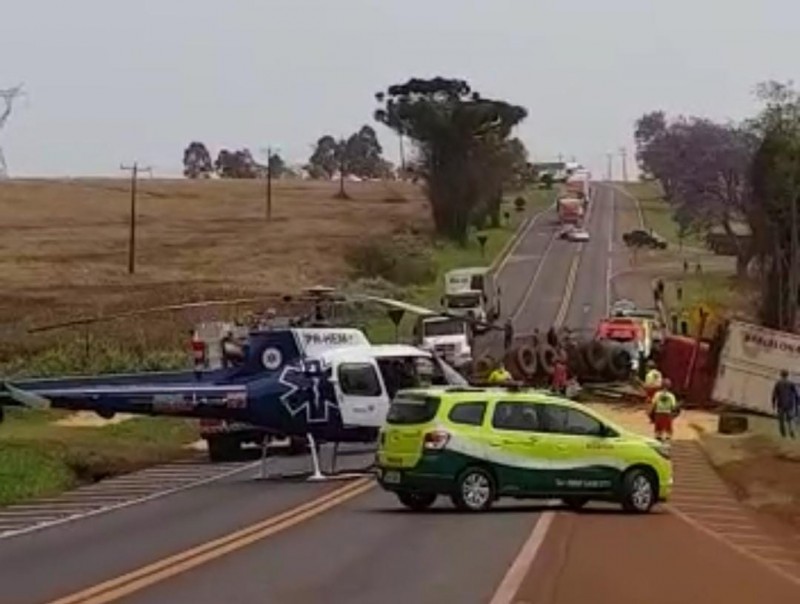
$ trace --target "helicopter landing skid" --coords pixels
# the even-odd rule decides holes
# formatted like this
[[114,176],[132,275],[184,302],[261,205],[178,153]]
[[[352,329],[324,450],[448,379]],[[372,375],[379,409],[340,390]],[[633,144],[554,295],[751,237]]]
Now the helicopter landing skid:
[[307,436],[313,468],[312,474],[306,480],[310,482],[315,482],[341,480],[349,480],[371,476],[373,473],[370,468],[360,471],[336,472],[336,464],[338,452],[338,443],[334,443],[330,474],[324,474],[321,470],[319,459],[318,448],[313,435],[309,433]]

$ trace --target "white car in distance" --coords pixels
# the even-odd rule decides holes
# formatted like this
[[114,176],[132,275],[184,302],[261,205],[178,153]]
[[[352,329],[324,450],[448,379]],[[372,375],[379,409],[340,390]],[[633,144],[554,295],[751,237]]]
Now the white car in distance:
[[583,228],[574,228],[565,234],[565,238],[569,241],[576,242],[586,242],[590,240],[590,235],[588,231]]

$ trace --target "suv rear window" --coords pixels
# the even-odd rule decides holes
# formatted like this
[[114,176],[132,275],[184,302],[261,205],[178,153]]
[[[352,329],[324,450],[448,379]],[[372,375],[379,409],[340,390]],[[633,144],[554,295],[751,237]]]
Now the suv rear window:
[[454,405],[449,414],[448,419],[453,422],[459,424],[478,426],[482,425],[486,406],[486,402],[467,402]]
[[387,423],[397,425],[409,425],[426,423],[432,420],[435,416],[438,410],[440,402],[439,398],[429,397],[420,397],[403,396],[396,398],[391,404],[387,416]]

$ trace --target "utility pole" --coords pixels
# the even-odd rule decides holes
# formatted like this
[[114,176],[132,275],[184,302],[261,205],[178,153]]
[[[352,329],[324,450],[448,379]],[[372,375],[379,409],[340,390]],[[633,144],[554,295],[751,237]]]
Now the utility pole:
[[798,256],[798,228],[800,228],[798,221],[798,196],[796,193],[791,200],[791,237],[789,271],[789,294],[788,298],[789,306],[788,312],[789,318],[789,330],[793,331],[797,328],[798,300],[799,279],[798,272],[800,268]]
[[626,147],[620,147],[620,154],[622,161],[622,176],[623,182],[628,182],[627,161],[627,151]]
[[267,150],[267,173],[266,196],[266,220],[271,222],[272,208],[272,151],[270,146]]
[[607,153],[607,179],[609,182],[613,181],[613,153]]
[[[0,114],[0,130],[4,127],[12,111],[14,101],[19,97],[25,94],[22,89],[22,84],[10,89],[0,90],[0,98],[4,103],[4,107]],[[8,177],[6,161],[1,147],[0,148],[0,178]]]
[[401,169],[401,179],[405,177],[406,166],[405,162],[404,143],[404,136],[402,132],[399,135],[399,146]]
[[136,225],[136,203],[138,174],[141,172],[149,172],[152,176],[152,169],[149,167],[140,167],[137,161],[131,166],[120,165],[120,169],[131,172],[131,197],[130,208],[129,233],[128,274],[134,274],[135,270],[135,247]]

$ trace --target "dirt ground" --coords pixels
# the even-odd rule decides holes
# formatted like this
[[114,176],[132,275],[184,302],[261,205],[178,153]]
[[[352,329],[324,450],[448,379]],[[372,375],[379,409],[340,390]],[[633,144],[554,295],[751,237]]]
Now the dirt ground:
[[269,292],[296,292],[299,288],[320,283],[336,284],[348,271],[343,255],[348,246],[367,235],[380,235],[426,224],[427,205],[419,189],[403,183],[347,183],[350,200],[334,200],[338,182],[278,181],[274,182],[272,222],[265,222],[265,183],[261,181],[215,181],[151,180],[143,177],[139,182],[136,259],[136,275],[127,275],[130,204],[129,182],[123,179],[87,180],[14,180],[0,183],[0,332],[6,341],[21,327],[90,314],[216,297],[247,296]]

